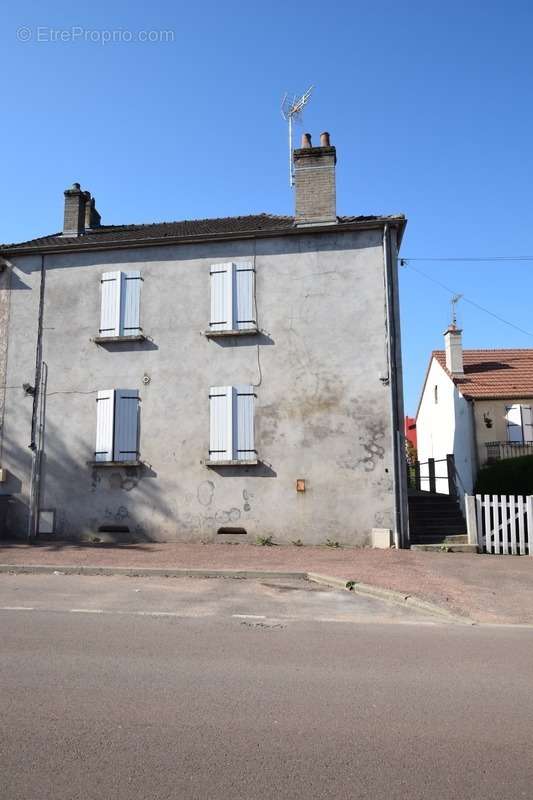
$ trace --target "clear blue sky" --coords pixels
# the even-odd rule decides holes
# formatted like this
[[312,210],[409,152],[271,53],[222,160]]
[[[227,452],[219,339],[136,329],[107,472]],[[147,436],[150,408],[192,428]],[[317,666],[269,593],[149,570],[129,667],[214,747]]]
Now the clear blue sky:
[[[303,126],[315,135],[328,128],[338,152],[338,214],[404,213],[410,218],[401,254],[413,257],[532,255],[533,167],[533,7],[528,0],[472,1],[342,2],[169,2],[31,2],[20,0],[1,11],[2,84],[0,242],[20,241],[60,229],[64,189],[76,180],[93,193],[105,223],[143,222],[261,212],[292,213],[292,196],[287,184],[286,130],[278,109],[284,89],[303,91],[311,82],[317,86]],[[533,262],[411,262],[418,268],[527,330],[532,330]],[[442,346],[442,334],[449,317],[449,294],[407,268],[401,273],[401,291],[406,410],[414,413],[430,350]],[[533,347],[533,340],[463,302],[459,312],[466,347]],[[174,42],[125,41],[103,44],[104,31],[120,31],[135,41],[139,31],[174,31]],[[62,29],[72,41],[50,41]]]

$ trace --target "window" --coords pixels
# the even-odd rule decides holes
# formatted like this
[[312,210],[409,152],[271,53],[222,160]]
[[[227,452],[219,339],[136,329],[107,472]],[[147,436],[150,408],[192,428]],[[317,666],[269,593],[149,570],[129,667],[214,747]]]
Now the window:
[[103,273],[101,280],[101,318],[98,338],[122,337],[131,336],[139,337],[143,334],[140,325],[140,290],[142,278],[139,271],[118,271]]
[[438,385],[435,385],[434,388],[434,403],[437,404],[438,404]]
[[254,285],[255,271],[251,263],[242,263],[238,264],[230,262],[211,266],[211,316],[209,328],[209,334],[214,335],[228,333],[246,332],[254,334],[257,330],[257,323],[254,308]]
[[210,402],[210,434],[209,463],[238,462],[257,463],[257,455],[254,443],[254,416],[255,394],[253,385],[212,387],[209,394]]
[[533,442],[533,419],[531,406],[527,405],[513,404],[506,407],[506,413],[507,441],[511,443],[516,443]]
[[100,390],[97,395],[97,414],[95,462],[137,462],[139,458],[139,395],[138,390],[124,389]]

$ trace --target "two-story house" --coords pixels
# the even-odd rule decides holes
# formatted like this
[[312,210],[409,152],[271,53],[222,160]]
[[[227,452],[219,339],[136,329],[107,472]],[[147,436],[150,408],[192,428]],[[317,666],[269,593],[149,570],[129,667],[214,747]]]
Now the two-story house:
[[[453,454],[458,477],[458,493],[472,493],[479,468],[494,460],[533,453],[533,349],[462,349],[462,331],[452,325],[445,331],[445,350],[432,352],[416,417],[416,424],[419,461],[426,465],[430,457],[444,465],[437,470],[437,490],[447,493],[448,481],[442,474],[447,453]],[[422,476],[422,489],[429,489],[426,468]]]
[[91,194],[75,184],[65,192],[63,231],[0,249],[3,270],[0,274],[0,493],[8,500],[3,529],[14,536],[48,532],[61,537],[88,538],[120,537],[136,540],[253,540],[258,536],[272,536],[275,542],[323,543],[328,537],[347,544],[367,544],[374,528],[391,529],[398,545],[406,543],[402,388],[397,270],[397,254],[405,224],[404,216],[337,216],[335,182],[336,152],[326,133],[315,147],[307,134],[294,154],[295,216],[265,214],[140,225],[103,225]]

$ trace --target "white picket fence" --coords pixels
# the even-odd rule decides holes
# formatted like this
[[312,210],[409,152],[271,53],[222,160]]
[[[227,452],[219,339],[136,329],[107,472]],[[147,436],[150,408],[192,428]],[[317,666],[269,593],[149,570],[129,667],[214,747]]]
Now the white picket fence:
[[527,555],[533,556],[533,496],[493,495],[465,495],[468,536],[469,543],[476,544],[481,552],[494,554]]

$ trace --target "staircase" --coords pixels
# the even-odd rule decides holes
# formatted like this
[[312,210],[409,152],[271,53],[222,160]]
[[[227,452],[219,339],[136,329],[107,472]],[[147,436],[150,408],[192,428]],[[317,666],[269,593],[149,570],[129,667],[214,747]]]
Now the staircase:
[[436,493],[425,491],[409,490],[408,500],[411,549],[430,550],[447,550],[455,552],[476,552],[477,548],[473,545],[468,544],[466,532],[466,523],[457,499],[454,495]]

